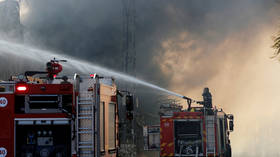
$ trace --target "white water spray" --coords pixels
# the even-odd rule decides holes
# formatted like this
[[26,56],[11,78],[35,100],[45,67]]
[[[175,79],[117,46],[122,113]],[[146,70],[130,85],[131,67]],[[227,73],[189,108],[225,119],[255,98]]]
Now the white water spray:
[[112,76],[118,79],[138,84],[165,92],[171,95],[173,95],[179,97],[184,98],[184,96],[179,94],[160,87],[156,85],[147,82],[128,75],[122,73],[107,69],[106,68],[95,65],[83,60],[75,59],[72,57],[65,55],[60,55],[53,52],[42,50],[37,49],[32,47],[0,40],[0,56],[4,57],[6,55],[13,55],[24,58],[29,59],[40,62],[45,62],[53,57],[57,57],[58,59],[62,59],[67,60],[72,64],[70,65],[66,64],[65,66],[69,68],[73,68],[85,73],[90,73],[94,72],[100,74],[108,76]]

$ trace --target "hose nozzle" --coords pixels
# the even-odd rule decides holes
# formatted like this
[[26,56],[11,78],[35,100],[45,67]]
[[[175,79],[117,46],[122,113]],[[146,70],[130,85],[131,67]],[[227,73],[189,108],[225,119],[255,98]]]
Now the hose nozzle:
[[188,100],[192,100],[192,99],[185,96],[184,96],[181,98]]

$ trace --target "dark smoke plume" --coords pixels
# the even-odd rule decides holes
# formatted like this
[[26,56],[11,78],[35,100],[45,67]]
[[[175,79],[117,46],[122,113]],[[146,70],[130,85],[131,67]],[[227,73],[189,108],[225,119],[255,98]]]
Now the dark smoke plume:
[[[245,99],[241,94],[248,95],[251,91],[246,88],[251,88],[257,91],[259,86],[247,85],[253,81],[245,78],[258,78],[262,76],[250,68],[245,68],[252,65],[259,68],[255,59],[258,54],[259,46],[264,44],[262,39],[270,38],[271,33],[277,21],[275,17],[279,11],[274,0],[234,0],[230,1],[216,0],[136,0],[136,25],[137,77],[186,95],[200,99],[200,93],[204,86],[210,85],[216,98],[216,103],[226,103],[222,107],[226,108],[228,112],[236,113],[237,119],[236,126],[246,126],[250,122],[240,121],[241,117],[254,121],[257,115],[247,116],[246,111],[241,113],[239,109],[248,110],[240,105],[238,100]],[[68,54],[78,58],[84,59],[122,72],[124,55],[121,50],[122,40],[122,17],[121,13],[122,5],[121,0],[85,0],[81,1],[73,0],[25,0],[26,12],[22,21],[24,28],[24,42],[39,47],[57,52]],[[235,136],[239,134],[246,137],[249,133],[240,128],[232,139],[234,156],[244,157],[255,156],[278,156],[275,147],[270,148],[260,143],[268,136],[262,136],[254,141],[250,138]],[[137,91],[140,97],[141,110],[150,114],[156,114],[158,109],[157,102],[158,97],[168,97],[138,86]],[[267,127],[271,121],[266,122],[254,123],[253,132],[257,136],[265,129],[261,127]],[[250,151],[246,150],[245,146],[248,140],[255,144],[249,147]],[[246,101],[250,109],[255,110],[250,101]],[[16,64],[15,68],[19,71],[20,65]],[[149,117],[155,123],[158,119]],[[274,144],[280,141],[275,141],[266,144]],[[252,103],[255,97],[250,97]],[[24,69],[32,67],[26,65]],[[9,63],[2,62],[3,66]],[[228,100],[233,97],[237,100]],[[264,151],[259,151],[262,147]]]

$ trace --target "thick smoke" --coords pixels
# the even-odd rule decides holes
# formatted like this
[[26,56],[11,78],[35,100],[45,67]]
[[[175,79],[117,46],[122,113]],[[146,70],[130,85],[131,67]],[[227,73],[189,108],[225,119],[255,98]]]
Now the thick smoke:
[[[280,141],[277,131],[280,128],[275,124],[275,119],[280,119],[277,114],[279,97],[276,95],[279,74],[277,73],[279,66],[274,60],[270,59],[273,54],[271,35],[276,32],[277,20],[275,16],[279,11],[278,6],[274,7],[260,1],[255,4],[243,2],[233,2],[233,8],[223,4],[221,10],[212,12],[207,12],[202,18],[203,20],[202,25],[192,29],[184,29],[175,33],[168,38],[161,41],[161,55],[154,57],[155,61],[159,64],[164,75],[169,77],[169,87],[174,90],[198,99],[201,92],[201,87],[208,86],[214,94],[214,102],[218,107],[222,107],[227,112],[231,112],[236,116],[235,121],[235,131],[232,135],[231,141],[232,143],[234,156],[248,157],[252,156],[279,156],[277,143]],[[176,12],[180,12],[177,8]],[[175,11],[175,9],[170,10]]]
[[[279,119],[277,112],[278,108],[277,88],[280,76],[278,72],[279,65],[268,57],[273,56],[271,37],[276,30],[279,6],[272,0],[236,0],[232,1],[218,0],[152,0],[136,0],[136,25],[137,77],[168,88],[199,100],[203,86],[209,86],[214,98],[214,103],[226,111],[235,114],[235,123],[236,129],[231,138],[234,156],[244,157],[257,156],[279,156],[277,145],[280,141],[277,134],[278,127],[275,119]],[[21,9],[22,13],[22,23],[24,27],[24,42],[39,47],[67,54],[99,64],[103,66],[121,71],[123,67],[123,55],[121,51],[122,39],[122,19],[121,12],[122,4],[121,0],[85,0],[81,1],[71,0],[25,0]],[[140,99],[140,103],[144,105],[143,111],[157,113],[157,107],[147,110],[148,106],[155,105],[158,96],[146,88],[137,88]],[[20,64],[15,64],[15,70],[19,71]],[[5,65],[6,61],[0,64]],[[26,63],[22,60],[21,64]]]

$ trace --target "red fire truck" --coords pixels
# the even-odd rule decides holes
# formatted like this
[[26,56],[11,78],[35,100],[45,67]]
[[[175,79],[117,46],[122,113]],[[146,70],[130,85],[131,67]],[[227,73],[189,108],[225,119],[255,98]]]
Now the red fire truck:
[[[231,147],[230,142],[229,135],[233,130],[233,114],[227,114],[221,109],[217,109],[212,107],[212,97],[210,92],[208,88],[205,88],[203,94],[203,101],[195,101],[189,98],[184,97],[187,101],[189,106],[187,110],[183,110],[182,106],[173,104],[162,105],[160,109],[160,124],[158,133],[160,138],[158,141],[160,141],[160,146],[156,149],[160,150],[160,157],[165,157],[231,157]],[[144,139],[146,150],[155,150],[156,148],[151,146],[156,146],[157,140],[155,140],[156,132],[149,133],[149,129],[144,128],[144,133],[146,132],[146,135],[144,134]],[[194,101],[195,102],[203,106],[192,107],[191,105]]]
[[[162,110],[160,120],[160,157],[171,156],[189,156],[198,157],[202,156],[206,157],[210,156],[223,157],[231,157],[231,147],[230,143],[229,134],[233,129],[233,115],[227,114],[221,110],[216,109],[212,107],[212,97],[210,92],[208,88],[205,88],[203,94],[203,101],[195,101],[199,104],[203,105],[203,107],[192,107],[190,103],[195,102],[189,98],[185,97],[188,101],[189,106],[187,110],[182,110],[178,111],[178,107],[168,107],[168,109],[162,106]],[[173,112],[173,108],[175,109]]]
[[8,81],[0,81],[0,157],[94,157],[92,156],[116,157],[118,145],[117,128],[118,121],[117,92],[116,86],[113,79],[107,78],[102,78],[94,74],[90,75],[89,77],[85,78],[76,74],[73,79],[69,79],[65,76],[60,77],[58,74],[62,71],[62,67],[58,60],[54,59],[47,63],[47,71],[28,71],[23,75],[13,77]]

